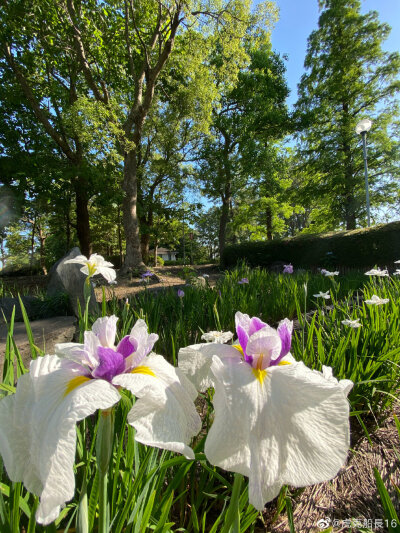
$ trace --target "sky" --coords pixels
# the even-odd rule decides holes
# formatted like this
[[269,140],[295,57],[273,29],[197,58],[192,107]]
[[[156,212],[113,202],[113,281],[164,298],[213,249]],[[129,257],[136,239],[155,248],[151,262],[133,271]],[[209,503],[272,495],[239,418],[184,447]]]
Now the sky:
[[[318,0],[275,0],[280,12],[280,18],[273,31],[271,38],[273,49],[282,55],[286,54],[289,59],[285,62],[287,70],[286,75],[291,93],[288,100],[290,107],[297,101],[297,86],[304,71],[304,62],[307,45],[307,39],[311,32],[318,28],[319,11],[318,6]],[[372,10],[377,11],[380,21],[388,23],[392,28],[389,38],[383,43],[382,49],[389,51],[400,51],[400,0],[361,0],[361,12],[366,13]]]

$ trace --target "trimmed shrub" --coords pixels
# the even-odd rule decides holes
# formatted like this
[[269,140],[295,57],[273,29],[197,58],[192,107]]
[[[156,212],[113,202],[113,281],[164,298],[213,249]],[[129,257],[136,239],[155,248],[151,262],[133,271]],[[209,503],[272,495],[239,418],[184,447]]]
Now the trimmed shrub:
[[339,266],[343,267],[366,268],[376,265],[394,267],[393,262],[400,259],[400,222],[392,222],[392,223],[356,230],[314,235],[304,235],[272,241],[264,241],[250,242],[226,247],[223,254],[222,263],[224,267],[231,267],[244,260],[251,266],[270,267],[275,261],[282,261],[286,263],[292,263],[295,268],[324,267],[332,267]]
[[[162,266],[164,266],[165,262],[165,260],[161,257],[157,255],[157,265]],[[154,265],[154,255],[149,255],[148,262],[150,265]]]

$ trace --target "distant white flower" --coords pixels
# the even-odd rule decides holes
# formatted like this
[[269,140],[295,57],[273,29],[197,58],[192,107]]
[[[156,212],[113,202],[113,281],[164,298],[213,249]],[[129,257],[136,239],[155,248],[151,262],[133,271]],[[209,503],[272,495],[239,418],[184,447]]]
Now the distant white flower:
[[65,261],[65,264],[70,264],[74,263],[83,265],[83,267],[79,270],[87,276],[91,277],[96,274],[100,274],[109,282],[115,281],[116,276],[116,272],[114,268],[112,263],[105,261],[101,255],[96,254],[92,254],[89,259],[82,255],[78,255],[77,257]]
[[204,333],[201,338],[203,340],[219,344],[223,344],[229,341],[233,338],[233,333],[229,331],[228,332],[218,331],[209,331],[211,332]]
[[359,319],[350,320],[352,319],[347,319],[340,322],[344,325],[348,326],[352,328],[358,328],[362,326],[359,321],[361,320]]
[[330,272],[330,271],[323,269],[321,269],[321,274],[327,277],[331,277],[339,275],[339,271]]
[[382,270],[378,267],[377,269],[372,269],[369,271],[365,272],[365,275],[375,276],[384,277],[388,277],[389,275],[388,270]]
[[202,277],[205,278],[209,278],[209,275],[207,274],[203,274]]
[[365,303],[369,305],[381,305],[385,304],[389,302],[389,299],[382,299],[376,295],[374,294],[369,300],[365,300]]
[[326,299],[330,299],[330,295],[329,291],[323,292],[321,291],[317,294],[312,295],[317,298],[321,297],[322,298]]
[[396,269],[396,271],[392,274],[395,275],[400,275],[400,269]]
[[400,260],[396,260],[398,261],[394,261],[395,264],[400,263]]

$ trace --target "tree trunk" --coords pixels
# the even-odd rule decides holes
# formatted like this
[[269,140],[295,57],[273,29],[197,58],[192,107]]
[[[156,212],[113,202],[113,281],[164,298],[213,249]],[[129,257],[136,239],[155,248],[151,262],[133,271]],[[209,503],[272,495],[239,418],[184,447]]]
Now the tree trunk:
[[41,226],[39,226],[38,229],[40,245],[40,264],[42,271],[44,275],[47,275],[47,271],[45,263],[45,243],[47,236],[45,235]]
[[3,233],[0,237],[0,248],[1,260],[0,258],[1,264],[1,269],[4,269],[6,265],[6,261],[4,245],[4,238]]
[[122,225],[121,218],[121,212],[120,205],[118,205],[117,220],[117,225],[118,241],[118,245],[120,262],[120,266],[122,266],[123,260],[122,236],[121,225]]
[[149,260],[149,252],[150,234],[148,233],[141,233],[140,236],[141,248],[141,252],[143,260],[147,263]]
[[270,206],[269,205],[266,209],[266,219],[267,239],[269,240],[273,240],[272,225],[272,210]]
[[74,181],[74,185],[76,200],[76,222],[77,236],[79,241],[80,249],[83,255],[89,257],[91,253],[90,226],[88,205],[89,201],[88,188],[86,179],[79,174],[78,174]]
[[154,258],[154,266],[157,267],[157,260],[158,248],[158,244],[156,241],[155,245]]
[[134,269],[144,270],[145,266],[143,262],[140,247],[139,230],[137,212],[137,175],[136,148],[125,154],[124,165],[124,175],[123,188],[124,192],[123,207],[123,224],[126,241],[126,255],[124,264],[120,272],[125,274]]
[[[342,145],[344,156],[344,180],[345,178],[344,189],[345,192],[344,197],[345,221],[347,230],[352,230],[356,228],[356,198],[354,192],[355,188],[353,166],[351,144],[350,146],[350,141],[345,135]],[[349,107],[347,103],[343,101],[342,105],[344,118],[343,119],[345,125],[347,126],[350,122]],[[346,128],[347,132],[348,128]]]
[[70,250],[71,240],[71,223],[70,216],[69,203],[68,205],[68,209],[65,213],[66,229],[65,227],[66,235],[66,248],[65,252],[67,252]]
[[227,226],[229,219],[229,208],[230,198],[225,195],[222,198],[222,206],[220,219],[219,224],[219,249],[220,261],[222,265],[223,252],[225,247],[226,239],[226,232]]

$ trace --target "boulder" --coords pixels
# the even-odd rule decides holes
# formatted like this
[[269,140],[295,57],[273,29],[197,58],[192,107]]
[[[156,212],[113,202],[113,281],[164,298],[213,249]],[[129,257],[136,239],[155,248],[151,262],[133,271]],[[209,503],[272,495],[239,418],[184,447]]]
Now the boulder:
[[[0,299],[0,323],[4,323],[4,316],[8,323],[11,318],[12,313],[15,306],[15,316],[14,321],[19,322],[23,320],[22,312],[19,300],[18,298],[10,297],[4,297]],[[35,314],[39,300],[33,296],[22,296],[21,299],[26,311],[29,318],[35,317]]]
[[[72,259],[81,254],[79,248],[75,246],[71,251],[52,266],[49,273],[49,281],[47,289],[47,295],[52,296],[58,293],[62,292],[67,294],[69,298],[71,306],[74,312],[75,316],[78,316],[78,299],[83,313],[85,307],[84,296],[84,284],[87,277],[80,270],[83,266],[75,263],[69,264],[64,263],[69,259]],[[91,295],[89,309],[90,313],[96,313],[98,308],[94,291],[93,286],[91,288]]]
[[202,276],[197,276],[199,277],[193,277],[189,278],[189,280],[188,284],[193,287],[200,288],[205,288],[207,285],[206,279]]

